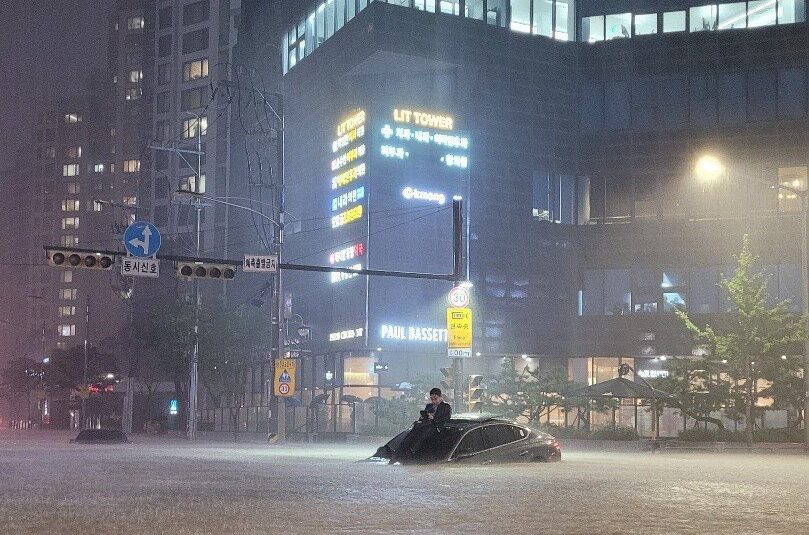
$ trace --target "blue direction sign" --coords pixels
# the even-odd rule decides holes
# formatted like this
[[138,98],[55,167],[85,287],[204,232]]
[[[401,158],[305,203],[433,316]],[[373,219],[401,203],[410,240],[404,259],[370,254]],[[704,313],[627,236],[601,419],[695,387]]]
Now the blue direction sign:
[[161,243],[161,237],[159,231],[153,224],[143,221],[137,221],[128,226],[124,234],[124,245],[128,253],[133,256],[143,258],[150,257],[156,254],[160,247]]

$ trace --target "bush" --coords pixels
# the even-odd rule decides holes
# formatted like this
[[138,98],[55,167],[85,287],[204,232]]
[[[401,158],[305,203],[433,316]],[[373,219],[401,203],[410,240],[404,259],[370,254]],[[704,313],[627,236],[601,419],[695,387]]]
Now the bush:
[[[693,442],[724,442],[745,443],[745,435],[743,431],[737,431],[714,429],[709,430],[699,429],[691,429],[678,433],[679,440]],[[799,443],[803,441],[803,429],[779,428],[777,429],[758,429],[754,430],[753,437],[754,442],[767,443]]]
[[591,440],[603,440],[626,441],[636,440],[640,438],[635,429],[631,427],[611,427],[601,428],[593,430],[579,429],[572,427],[565,427],[550,425],[542,425],[539,430],[549,433],[557,438],[561,438]]

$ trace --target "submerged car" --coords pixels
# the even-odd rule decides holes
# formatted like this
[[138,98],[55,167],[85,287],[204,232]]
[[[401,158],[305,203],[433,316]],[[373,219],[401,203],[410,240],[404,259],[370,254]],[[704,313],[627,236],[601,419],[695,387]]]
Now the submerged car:
[[81,431],[76,438],[71,440],[70,443],[89,444],[117,444],[128,443],[130,442],[126,434],[119,430],[99,429],[87,429]]
[[480,464],[507,462],[550,462],[562,460],[560,443],[552,436],[501,418],[475,416],[471,417],[455,417],[443,424],[415,423],[412,428],[404,431],[376,451],[369,461],[383,463],[415,464],[449,462]]

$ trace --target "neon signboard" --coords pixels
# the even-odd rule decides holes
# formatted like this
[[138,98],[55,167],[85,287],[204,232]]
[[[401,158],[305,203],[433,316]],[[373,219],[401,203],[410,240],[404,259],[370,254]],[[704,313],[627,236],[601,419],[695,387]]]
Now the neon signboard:
[[360,204],[354,207],[332,217],[331,220],[331,225],[333,229],[338,228],[345,225],[360,219],[363,215],[363,205]]
[[452,117],[449,116],[397,108],[394,111],[393,117],[395,122],[409,123],[419,126],[447,130],[452,130],[454,122]]
[[331,170],[335,171],[356,160],[365,156],[366,149],[364,144],[350,150],[331,161]]
[[447,342],[447,329],[440,328],[406,325],[384,324],[379,327],[380,338],[387,340],[418,342]]
[[402,191],[402,196],[408,200],[422,200],[436,203],[440,205],[444,205],[446,201],[446,197],[443,193],[423,191],[409,186],[406,186]]
[[[358,273],[333,272],[332,271],[330,279],[331,283],[336,283],[351,279],[357,277]],[[347,269],[358,270],[362,269],[362,263],[358,263],[347,267],[349,268]]]
[[363,199],[365,195],[365,189],[363,185],[348,192],[342,194],[332,199],[331,206],[331,210],[334,211],[338,210]]
[[364,136],[365,132],[365,127],[366,126],[362,125],[354,129],[341,136],[332,143],[332,152],[337,152],[337,151],[346,147],[358,139]]
[[358,243],[348,247],[337,251],[329,255],[329,264],[333,265],[339,263],[351,260],[358,257],[364,256],[365,252],[365,245],[362,243]]
[[343,172],[332,178],[332,184],[331,189],[334,190],[347,185],[361,177],[365,176],[366,172],[366,163],[361,163]]
[[337,128],[337,133],[339,137],[345,134],[349,131],[365,123],[366,114],[364,110],[359,110],[354,114],[344,121],[339,124]]
[[333,342],[353,339],[356,338],[361,338],[364,332],[364,328],[359,327],[361,328],[357,328],[340,331],[329,333],[329,341]]

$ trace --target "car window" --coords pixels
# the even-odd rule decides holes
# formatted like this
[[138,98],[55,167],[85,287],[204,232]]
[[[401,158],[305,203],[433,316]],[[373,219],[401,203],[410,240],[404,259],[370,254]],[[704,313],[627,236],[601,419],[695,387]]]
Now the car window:
[[487,448],[484,440],[482,428],[478,428],[471,431],[463,438],[455,452],[454,456],[457,457],[475,454]]
[[528,432],[529,431],[524,428],[517,426],[511,426],[512,433],[514,437],[514,440],[519,440],[528,436]]
[[490,447],[495,447],[512,442],[520,438],[513,430],[514,426],[499,424],[495,425],[490,425],[483,428],[484,435]]
[[[454,447],[463,431],[461,428],[449,426],[437,427],[429,426],[423,426],[418,430],[418,434],[411,442],[411,436],[408,436],[407,440],[402,443],[401,449],[407,449],[409,443],[413,442],[414,451],[408,457],[416,461],[427,462],[438,461],[446,458]],[[407,453],[404,451],[399,451],[400,456]],[[416,428],[410,435],[415,435]]]

